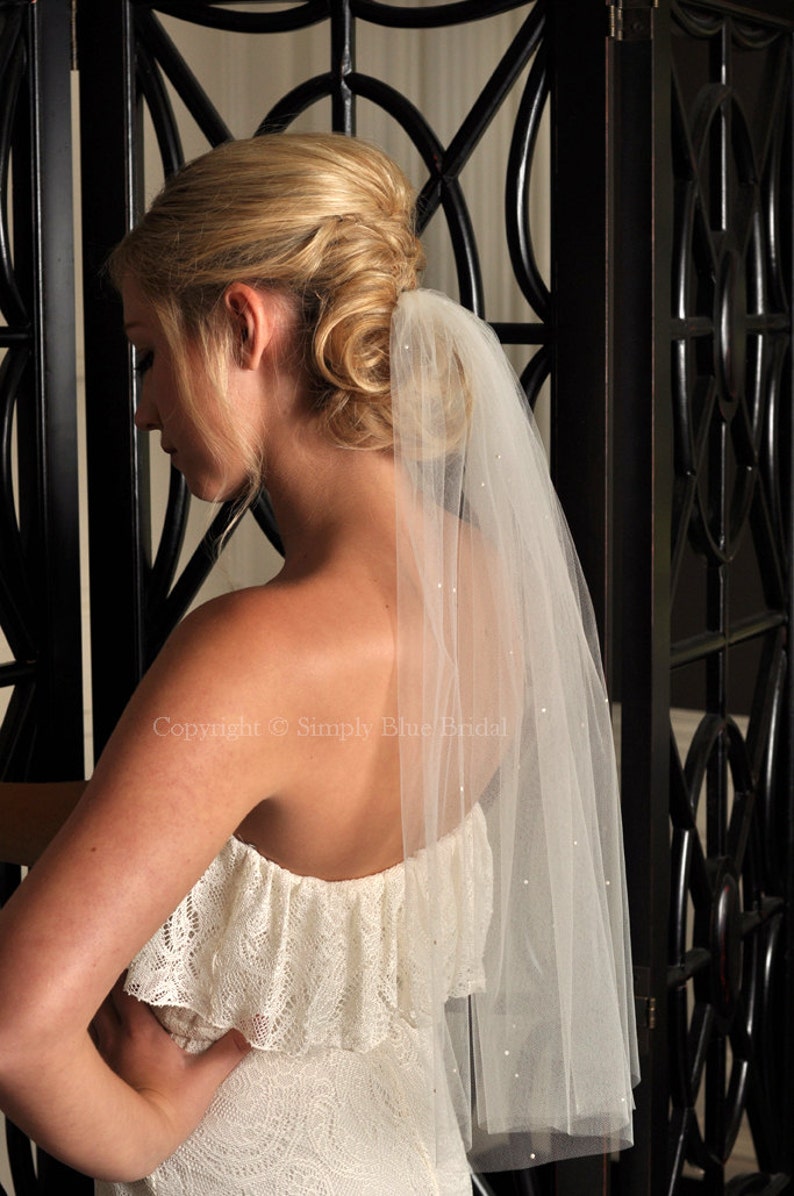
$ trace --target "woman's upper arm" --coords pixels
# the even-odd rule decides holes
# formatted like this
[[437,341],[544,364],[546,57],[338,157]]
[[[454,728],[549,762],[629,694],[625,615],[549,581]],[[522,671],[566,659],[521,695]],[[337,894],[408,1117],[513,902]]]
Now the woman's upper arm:
[[82,801],[0,916],[0,1025],[11,1025],[21,1038],[37,1038],[44,1030],[54,1035],[80,1027],[85,1028],[116,977],[197,880],[249,810],[278,788],[282,766],[278,741],[261,734],[230,734],[230,725],[266,725],[269,693],[280,693],[278,650],[270,665],[256,653],[256,629],[233,617],[237,608],[232,600],[199,610],[178,629],[138,688],[101,758]]

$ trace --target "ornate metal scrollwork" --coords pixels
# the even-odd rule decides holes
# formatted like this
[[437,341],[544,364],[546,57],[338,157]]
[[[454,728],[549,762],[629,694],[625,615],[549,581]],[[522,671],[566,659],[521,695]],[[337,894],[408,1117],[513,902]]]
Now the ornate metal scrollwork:
[[[69,11],[65,6],[4,3],[0,9],[0,623],[7,659],[0,663],[0,687],[8,698],[0,718],[0,776],[8,781],[82,776],[84,753],[81,690],[75,423],[74,281],[71,256],[72,218],[68,96],[69,82]],[[44,1175],[60,1186],[63,1169],[38,1151],[13,1125],[6,1122],[5,1135],[16,1196],[44,1192]],[[19,882],[20,869],[0,862],[0,903],[5,901]],[[88,1182],[79,1178],[57,1189],[65,1194]]]
[[[790,57],[780,31],[686,4],[675,4],[673,120],[675,187],[672,346],[675,464],[672,540],[674,612],[687,604],[686,560],[700,560],[706,575],[705,608],[699,614],[700,631],[672,644],[674,668],[700,664],[705,680],[705,710],[682,763],[674,740],[671,764],[672,875],[670,945],[671,1192],[678,1189],[685,1164],[701,1172],[709,1191],[720,1190],[744,1113],[749,1116],[759,1171],[732,1182],[729,1191],[778,1192],[783,1126],[774,1100],[781,1069],[769,1028],[783,1029],[775,989],[783,970],[784,866],[777,832],[789,802],[779,770],[786,744],[781,721],[788,665],[786,635],[789,550],[781,465],[790,432],[780,424],[781,399],[791,403],[785,368],[790,352],[790,245],[782,243],[780,215],[792,167],[785,145],[792,81]],[[732,715],[729,676],[739,646],[756,645],[756,659],[746,731]],[[747,543],[753,546],[760,606],[738,617],[734,591],[747,579]],[[762,98],[737,65],[740,51],[764,56]],[[709,46],[708,55],[693,53],[692,43]]]
[[21,9],[11,10],[0,16],[0,319],[0,351],[3,355],[0,365],[0,554],[4,563],[0,580],[0,623],[14,660],[0,666],[0,684],[15,686],[0,729],[0,758],[9,770],[19,761],[32,701],[32,689],[35,679],[36,633],[30,622],[33,609],[29,574],[18,520],[13,481],[14,457],[12,431],[17,399],[27,366],[32,340],[29,314],[21,295],[14,267],[9,223],[10,207],[10,168],[17,110],[25,102],[21,94],[28,62],[24,15]]
[[[367,100],[394,119],[418,150],[429,174],[418,200],[420,232],[440,209],[449,230],[463,302],[482,314],[484,303],[476,239],[460,176],[478,142],[532,59],[514,131],[506,182],[506,202],[509,250],[518,284],[542,323],[496,327],[512,343],[536,344],[547,340],[549,293],[535,259],[528,213],[528,186],[540,118],[547,101],[548,87],[543,48],[545,0],[527,6],[527,0],[504,0],[497,4],[471,0],[429,7],[395,6],[364,0],[313,0],[282,12],[241,11],[207,3],[147,2],[133,3],[137,88],[150,113],[165,175],[177,170],[183,159],[180,131],[165,84],[168,80],[211,146],[231,137],[230,129],[159,19],[157,12],[218,29],[265,35],[327,22],[332,53],[329,72],[299,82],[262,117],[257,132],[285,130],[307,108],[327,97],[333,98],[339,131],[353,132],[356,100]],[[446,147],[421,111],[390,84],[356,69],[353,31],[356,20],[394,28],[429,28],[479,20],[526,6],[529,14]],[[217,544],[228,527],[229,512],[221,512],[182,573],[176,577],[189,503],[181,478],[172,479],[163,531],[147,586],[146,606],[149,613],[148,655],[153,654],[188,605],[214,563]],[[543,348],[530,360],[522,380],[532,403],[550,370],[550,354]],[[254,513],[266,535],[278,546],[278,534],[264,495]]]

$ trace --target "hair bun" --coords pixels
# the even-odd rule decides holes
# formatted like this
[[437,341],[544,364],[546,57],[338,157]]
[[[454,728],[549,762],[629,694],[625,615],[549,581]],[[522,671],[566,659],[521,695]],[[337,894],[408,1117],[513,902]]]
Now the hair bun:
[[332,435],[342,444],[385,447],[392,443],[389,352],[391,317],[400,292],[414,288],[425,257],[414,230],[412,189],[400,169],[375,146],[336,134],[272,134],[248,140],[227,142],[186,166],[168,181],[144,218],[115,251],[109,266],[116,283],[132,274],[155,309],[178,357],[181,339],[195,341],[206,355],[210,377],[222,376],[220,364],[231,350],[231,327],[220,295],[235,280],[276,289],[291,295],[302,315],[302,355],[314,407],[322,412]]

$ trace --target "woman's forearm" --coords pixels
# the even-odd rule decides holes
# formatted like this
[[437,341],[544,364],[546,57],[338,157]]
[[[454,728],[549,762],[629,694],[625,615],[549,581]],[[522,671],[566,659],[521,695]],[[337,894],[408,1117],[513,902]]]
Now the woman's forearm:
[[0,862],[29,866],[35,862],[66,820],[80,799],[88,782],[82,781],[55,782],[0,782]]
[[8,1117],[49,1153],[95,1178],[131,1182],[151,1172],[194,1127],[172,1122],[167,1097],[155,1091],[139,1093],[113,1073],[98,1054],[87,1033],[72,1043],[50,1044],[43,1049],[30,1045],[22,1049],[0,1042],[0,1104]]
[[148,1175],[195,1130],[220,1085],[251,1049],[245,1038],[233,1029],[200,1054],[185,1053],[172,1040],[147,1007],[122,993],[120,981],[94,1020],[101,1054],[86,1031],[59,1037],[56,1033],[34,1037],[9,1017],[7,1030],[0,1029],[0,1108],[35,1141],[56,1157],[95,1178],[129,1183]]

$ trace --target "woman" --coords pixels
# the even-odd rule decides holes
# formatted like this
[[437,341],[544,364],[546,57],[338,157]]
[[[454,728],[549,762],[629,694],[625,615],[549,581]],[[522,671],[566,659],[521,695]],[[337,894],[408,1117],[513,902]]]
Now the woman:
[[[6,1112],[51,1152],[100,1179],[100,1193],[354,1193],[374,1196],[470,1192],[470,1158],[488,1169],[525,1164],[629,1141],[633,1038],[618,809],[608,716],[589,606],[539,447],[502,354],[484,326],[447,299],[415,290],[423,253],[413,233],[411,190],[398,169],[376,149],[338,136],[283,135],[224,145],[179,172],[110,260],[143,381],[136,425],[155,432],[196,496],[246,504],[266,483],[285,548],[285,566],[272,583],[212,600],[181,623],[135,693],[79,805],[0,918],[0,1094]],[[125,988],[96,1010],[126,968]]]

